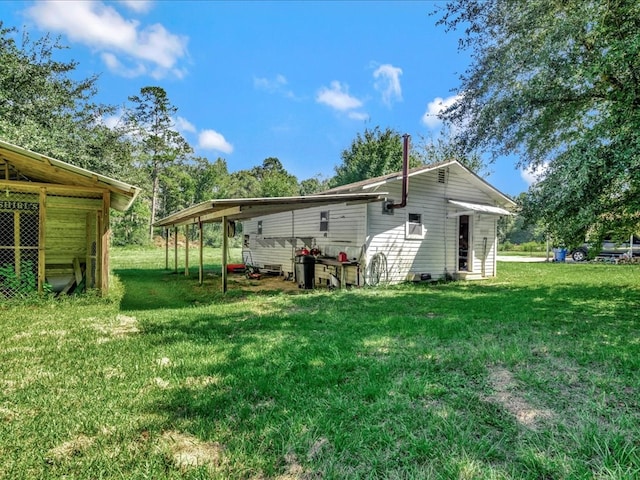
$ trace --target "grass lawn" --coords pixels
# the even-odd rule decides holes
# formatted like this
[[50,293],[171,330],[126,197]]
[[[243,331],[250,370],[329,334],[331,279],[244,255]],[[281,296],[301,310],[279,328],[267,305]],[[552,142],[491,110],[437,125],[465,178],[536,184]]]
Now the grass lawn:
[[640,265],[525,263],[499,263],[499,277],[484,282],[412,285],[372,289],[255,294],[233,286],[225,298],[218,292],[219,252],[208,252],[206,285],[198,286],[195,268],[190,278],[164,271],[164,251],[115,250],[111,263],[118,278],[112,299],[80,298],[0,308],[0,479],[8,479],[350,479],[640,479]]

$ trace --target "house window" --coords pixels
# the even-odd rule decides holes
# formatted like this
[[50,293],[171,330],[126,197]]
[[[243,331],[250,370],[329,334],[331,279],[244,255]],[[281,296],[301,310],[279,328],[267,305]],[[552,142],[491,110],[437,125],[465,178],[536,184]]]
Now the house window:
[[320,214],[320,231],[323,232],[327,232],[329,229],[329,211],[321,211]]
[[408,219],[406,225],[406,239],[424,239],[425,230],[423,226],[422,219],[422,215],[418,213],[408,213]]
[[257,232],[258,234],[262,234],[263,230],[263,221],[261,220],[260,219],[257,223]]

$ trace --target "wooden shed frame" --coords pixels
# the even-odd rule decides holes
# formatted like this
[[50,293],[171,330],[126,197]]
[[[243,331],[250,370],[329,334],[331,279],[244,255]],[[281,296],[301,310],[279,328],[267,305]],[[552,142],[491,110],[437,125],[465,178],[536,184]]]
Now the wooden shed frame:
[[[0,252],[14,263],[16,272],[20,274],[21,258],[30,258],[37,263],[37,288],[40,293],[47,279],[62,269],[73,273],[75,285],[79,285],[84,278],[87,288],[97,288],[104,294],[109,290],[110,208],[122,211],[128,209],[140,192],[139,188],[119,181],[0,140],[0,245]],[[84,239],[80,238],[76,245],[66,248],[64,241],[71,225],[76,233],[84,230]],[[71,223],[63,222],[66,217]]]

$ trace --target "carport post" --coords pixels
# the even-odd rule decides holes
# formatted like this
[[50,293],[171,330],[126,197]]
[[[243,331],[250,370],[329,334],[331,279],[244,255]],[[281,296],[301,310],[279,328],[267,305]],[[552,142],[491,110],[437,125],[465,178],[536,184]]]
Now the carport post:
[[178,246],[177,242],[178,238],[178,227],[174,225],[174,273],[178,274]]
[[200,220],[198,223],[199,229],[199,284],[202,285],[203,283],[203,224]]
[[165,227],[165,270],[169,270],[169,245],[170,231],[168,227]]
[[185,235],[186,239],[185,248],[185,271],[184,275],[188,277],[189,275],[189,238],[190,228],[189,224],[185,225]]
[[227,289],[227,256],[228,240],[227,217],[223,215],[222,220],[222,282],[222,293],[226,295]]

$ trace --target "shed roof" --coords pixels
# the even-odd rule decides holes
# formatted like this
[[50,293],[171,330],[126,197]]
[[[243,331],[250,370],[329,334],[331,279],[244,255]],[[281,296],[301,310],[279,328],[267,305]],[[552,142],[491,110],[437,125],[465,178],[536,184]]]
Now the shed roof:
[[[0,164],[4,163],[7,173],[11,167],[31,181],[62,185],[70,185],[76,187],[98,188],[108,190],[111,194],[111,208],[122,211],[127,210],[140,192],[140,188],[108,177],[29,150],[4,141],[0,140]],[[5,178],[5,174],[0,173],[0,180]]]
[[184,225],[201,222],[206,223],[220,222],[224,216],[229,220],[244,220],[259,216],[338,203],[365,203],[385,200],[386,192],[368,193],[352,193],[281,197],[248,198],[240,199],[214,199],[184,209],[155,222],[154,226],[161,227]]

